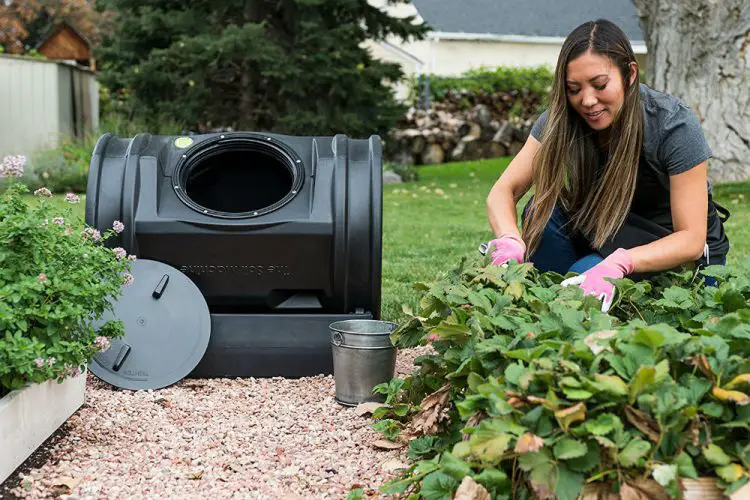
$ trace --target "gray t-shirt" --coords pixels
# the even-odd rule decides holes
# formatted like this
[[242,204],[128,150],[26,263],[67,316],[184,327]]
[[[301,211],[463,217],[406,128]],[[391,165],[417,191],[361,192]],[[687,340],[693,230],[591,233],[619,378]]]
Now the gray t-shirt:
[[[644,130],[643,145],[635,191],[631,211],[654,222],[673,232],[670,202],[670,192],[669,177],[689,170],[710,158],[712,153],[703,133],[699,120],[693,111],[676,97],[654,90],[643,84],[639,84],[644,116]],[[728,250],[728,241],[724,233],[715,205],[711,199],[708,215],[708,242],[712,255],[725,255]],[[530,133],[535,139],[540,140],[549,113],[545,111],[535,122]],[[709,182],[707,188],[710,195],[713,188]]]

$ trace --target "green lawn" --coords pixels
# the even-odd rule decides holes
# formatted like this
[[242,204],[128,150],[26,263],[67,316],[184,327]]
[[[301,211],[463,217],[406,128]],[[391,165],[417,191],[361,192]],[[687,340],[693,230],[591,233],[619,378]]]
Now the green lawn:
[[[510,158],[465,163],[458,163],[420,167],[420,182],[385,186],[383,200],[384,224],[383,237],[383,284],[382,288],[383,318],[397,321],[402,318],[401,305],[406,304],[415,308],[419,295],[411,288],[415,281],[431,281],[440,274],[454,267],[463,255],[476,255],[478,245],[491,237],[485,209],[485,198],[495,180],[507,165]],[[719,185],[715,190],[716,200],[733,212],[726,226],[732,243],[729,264],[748,255],[750,239],[750,182]],[[85,200],[81,196],[81,204],[74,206],[82,218]],[[63,204],[63,196],[54,196],[55,203]],[[519,205],[519,211],[525,202],[525,198]]]

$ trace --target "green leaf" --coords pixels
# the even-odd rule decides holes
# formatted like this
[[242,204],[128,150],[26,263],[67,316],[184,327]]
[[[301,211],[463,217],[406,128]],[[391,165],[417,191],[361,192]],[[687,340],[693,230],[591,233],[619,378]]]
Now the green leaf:
[[654,367],[641,366],[638,370],[629,387],[629,400],[630,404],[634,403],[637,397],[645,388],[654,383],[656,372]]
[[[584,456],[566,461],[566,466],[572,470],[585,473],[589,472],[600,466],[601,462],[600,446],[594,441],[589,441],[587,444],[587,452]],[[599,438],[603,440],[607,438]],[[614,443],[612,443],[612,447],[614,447]]]
[[522,349],[507,351],[504,353],[507,358],[514,359],[519,359],[526,362],[531,362],[531,361],[540,357],[549,349],[543,345],[537,347],[533,349]]
[[627,386],[623,380],[619,376],[613,375],[609,375],[595,374],[594,377],[597,387],[604,391],[617,396],[625,396],[627,393]]
[[562,390],[567,398],[573,400],[586,400],[592,397],[594,393],[581,389],[575,389],[563,388]]
[[478,475],[474,476],[474,480],[481,484],[491,493],[499,494],[506,491],[510,486],[509,478],[506,473],[495,468],[486,468]]
[[574,472],[563,466],[558,466],[557,471],[557,479],[555,487],[555,493],[558,500],[575,500],[579,497],[584,485],[584,477],[581,473]]
[[723,309],[725,313],[732,313],[736,311],[747,307],[747,303],[743,295],[739,292],[735,290],[725,290],[720,300]]
[[451,341],[461,343],[471,338],[471,330],[465,325],[452,324],[446,322],[442,322],[432,329],[429,333],[437,335],[440,340],[447,341]]
[[577,440],[566,438],[564,438],[557,442],[554,448],[554,456],[559,460],[568,460],[584,456],[588,451],[587,445]]
[[471,474],[471,468],[467,463],[448,452],[443,452],[440,463],[440,469],[447,474],[460,481],[466,476]]
[[618,457],[619,463],[625,467],[630,467],[635,465],[638,460],[642,458],[650,451],[651,447],[650,443],[640,438],[635,438],[628,443],[623,450],[619,452]]
[[723,466],[727,465],[731,463],[731,458],[726,454],[722,448],[715,444],[711,443],[703,449],[703,455],[710,464],[717,466]]
[[655,467],[652,472],[653,478],[661,485],[666,487],[675,480],[676,480],[677,476],[678,467],[676,465],[660,464]]
[[678,469],[679,476],[694,479],[698,479],[698,474],[696,470],[691,457],[686,452],[682,452],[676,458],[674,462]]
[[512,436],[501,431],[490,424],[485,424],[486,420],[473,432],[469,440],[469,443],[473,454],[482,460],[493,461],[499,460],[507,450],[511,441]]
[[519,465],[523,471],[528,472],[544,464],[551,463],[551,459],[549,455],[542,451],[538,452],[535,452],[523,454],[518,457],[518,461]]
[[589,420],[584,425],[585,429],[592,434],[599,436],[604,436],[609,433],[614,429],[615,415],[608,413],[598,415],[597,419],[593,421]]
[[456,490],[459,484],[457,480],[441,471],[436,471],[427,475],[423,480],[421,486],[421,490],[422,497],[426,500],[450,500],[454,491]]
[[724,411],[724,407],[718,403],[712,402],[708,402],[710,403],[705,403],[700,406],[700,410],[706,415],[716,418],[721,417]]
[[518,386],[521,376],[523,376],[527,369],[519,363],[515,363],[508,365],[505,371],[505,376],[506,380],[514,385]]
[[715,469],[716,473],[720,477],[725,481],[730,483],[734,482],[738,480],[744,476],[744,471],[742,467],[736,463],[732,463]]

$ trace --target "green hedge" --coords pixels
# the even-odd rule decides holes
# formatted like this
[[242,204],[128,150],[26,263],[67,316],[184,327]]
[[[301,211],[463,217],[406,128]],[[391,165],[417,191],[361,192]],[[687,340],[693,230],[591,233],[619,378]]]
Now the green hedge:
[[[547,66],[538,66],[536,67],[500,67],[493,69],[482,67],[468,71],[461,75],[456,77],[429,75],[429,85],[431,100],[440,101],[444,100],[449,91],[466,91],[472,93],[510,92],[524,90],[528,92],[541,94],[545,101],[553,81],[554,70]],[[423,91],[426,75],[423,75],[411,81],[411,97],[416,101]]]

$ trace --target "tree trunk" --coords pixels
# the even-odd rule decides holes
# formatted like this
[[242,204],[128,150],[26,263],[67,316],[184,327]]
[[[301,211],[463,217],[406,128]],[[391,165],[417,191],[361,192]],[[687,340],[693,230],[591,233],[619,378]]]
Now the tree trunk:
[[632,0],[640,16],[648,48],[647,61],[647,76],[650,87],[677,96],[695,111],[701,121],[705,135],[715,155],[709,162],[709,177],[716,181],[744,180],[750,178],[750,2],[746,0]]

